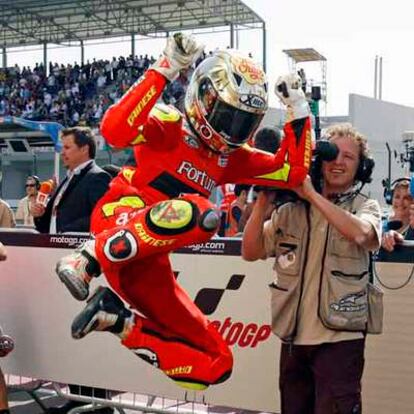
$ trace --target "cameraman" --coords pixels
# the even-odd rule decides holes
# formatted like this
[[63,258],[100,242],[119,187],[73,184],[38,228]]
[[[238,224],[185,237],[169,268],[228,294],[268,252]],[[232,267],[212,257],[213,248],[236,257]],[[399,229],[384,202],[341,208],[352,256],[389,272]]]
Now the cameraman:
[[[272,293],[272,327],[275,334],[281,338],[280,375],[281,408],[283,414],[361,414],[361,381],[364,363],[365,334],[368,321],[367,287],[369,279],[369,252],[378,249],[381,229],[380,221],[381,215],[378,202],[361,195],[356,189],[357,184],[369,182],[374,162],[369,158],[366,139],[349,124],[339,124],[327,129],[328,139],[338,147],[338,156],[332,161],[322,162],[322,195],[315,191],[309,176],[295,191],[302,198],[298,202],[285,204],[273,213],[270,220],[265,221],[264,214],[274,197],[274,193],[261,192],[245,228],[242,249],[243,259],[250,261],[275,256],[275,268],[276,280],[270,285]],[[381,312],[374,312],[375,323],[380,324],[382,316]]]

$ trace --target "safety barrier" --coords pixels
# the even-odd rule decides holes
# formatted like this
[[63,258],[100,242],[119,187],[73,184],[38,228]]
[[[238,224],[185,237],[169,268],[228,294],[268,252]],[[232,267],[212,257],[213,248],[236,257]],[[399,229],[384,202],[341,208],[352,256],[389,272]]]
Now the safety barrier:
[[[103,401],[85,400],[93,405],[106,404],[113,405],[120,409],[134,409],[134,403],[139,411],[171,412],[170,408],[157,403],[159,398],[174,402],[172,411],[211,411],[211,405],[278,413],[280,409],[277,381],[278,377],[277,358],[281,344],[269,331],[269,293],[268,284],[271,280],[271,261],[247,264],[239,257],[240,241],[216,239],[204,245],[191,246],[172,255],[173,266],[180,283],[201,308],[216,325],[233,350],[235,363],[233,375],[229,380],[204,392],[185,392],[157,370],[145,363],[119,344],[116,338],[106,333],[92,334],[77,342],[70,337],[70,323],[83,306],[69,295],[54,274],[54,266],[57,260],[77,245],[85,236],[69,235],[46,235],[0,232],[0,238],[8,247],[9,259],[0,265],[2,281],[0,308],[0,321],[7,333],[15,338],[16,349],[4,362],[3,368],[8,374],[36,378],[44,378],[56,384],[74,383],[130,392],[129,397],[123,395],[121,401],[114,399]],[[414,394],[411,387],[414,382],[414,310],[413,303],[414,283],[410,282],[404,289],[385,292],[385,334],[368,338],[364,384],[364,402],[367,412],[406,414],[414,408]],[[410,274],[414,260],[414,254],[408,253],[399,258],[399,263],[377,262],[377,270],[383,282],[399,284]],[[154,396],[152,404],[148,405],[147,395]],[[105,284],[104,278],[100,278],[94,283]],[[65,394],[60,387],[55,387],[55,391]],[[67,398],[77,398],[67,394]]]

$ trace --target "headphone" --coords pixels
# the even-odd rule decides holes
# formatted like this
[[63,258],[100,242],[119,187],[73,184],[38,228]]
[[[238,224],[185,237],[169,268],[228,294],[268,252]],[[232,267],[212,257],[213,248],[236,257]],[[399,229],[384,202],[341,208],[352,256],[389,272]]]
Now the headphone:
[[372,180],[372,174],[375,166],[375,162],[373,158],[371,156],[361,155],[360,160],[355,177],[355,181],[359,181],[362,185],[364,185],[371,182]]
[[41,184],[39,177],[35,175],[31,175],[27,177],[27,179],[31,179],[35,181],[35,185],[37,191],[38,189],[39,191]]
[[389,184],[388,179],[387,180],[383,180],[384,189],[384,193],[383,193],[386,204],[391,205],[392,205],[392,201],[394,196],[394,192],[396,187],[399,183],[406,182],[409,187],[410,183],[410,178],[406,177],[396,179]]

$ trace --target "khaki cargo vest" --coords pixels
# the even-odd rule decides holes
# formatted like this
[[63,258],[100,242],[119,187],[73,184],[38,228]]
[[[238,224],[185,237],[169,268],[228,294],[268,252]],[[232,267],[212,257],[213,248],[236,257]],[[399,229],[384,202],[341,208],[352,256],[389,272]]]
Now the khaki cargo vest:
[[[321,259],[321,266],[314,269],[315,277],[319,277],[319,317],[324,325],[330,329],[344,331],[358,331],[372,333],[381,333],[383,312],[382,303],[382,292],[370,283],[369,260],[369,252],[353,242],[349,241],[329,224],[325,234],[324,247],[324,253]],[[302,202],[284,204],[279,210],[276,234],[275,259],[274,268],[277,278],[277,282],[270,285],[272,296],[272,331],[284,341],[293,341],[296,333],[298,313],[302,293],[303,277],[308,257],[312,252],[308,251],[310,219],[309,207]],[[357,211],[364,201],[364,197],[359,195],[352,200],[341,205],[343,209],[353,212]]]

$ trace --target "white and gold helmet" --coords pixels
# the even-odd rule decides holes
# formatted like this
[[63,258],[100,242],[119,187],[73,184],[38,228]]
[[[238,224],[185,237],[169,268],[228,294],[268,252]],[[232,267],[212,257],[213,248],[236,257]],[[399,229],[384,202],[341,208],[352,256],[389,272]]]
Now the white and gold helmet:
[[217,51],[213,56],[206,58],[195,70],[187,90],[185,102],[185,111],[189,122],[201,139],[212,149],[217,152],[226,153],[238,148],[250,139],[259,125],[267,109],[267,83],[266,76],[261,67],[248,57],[235,50]]

